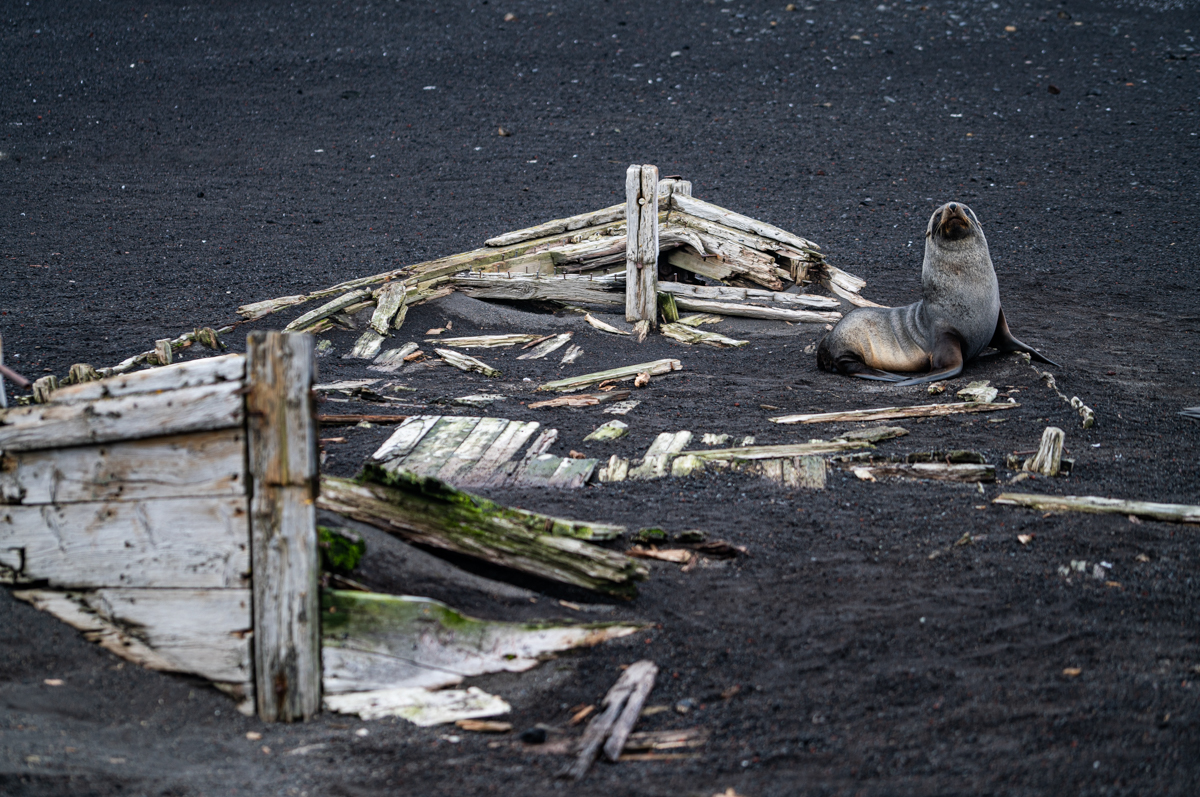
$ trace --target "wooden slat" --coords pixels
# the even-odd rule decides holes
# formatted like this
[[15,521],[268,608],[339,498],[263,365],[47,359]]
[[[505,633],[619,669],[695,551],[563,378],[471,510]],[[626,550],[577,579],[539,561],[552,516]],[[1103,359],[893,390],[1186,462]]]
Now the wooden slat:
[[797,249],[818,251],[820,247],[809,241],[779,228],[692,197],[676,193],[671,196],[671,207],[694,216],[777,241]]
[[88,638],[116,654],[150,669],[194,674],[218,682],[248,682],[251,677],[250,646],[251,612],[251,593],[249,589],[159,589],[114,588],[70,593],[43,589],[14,591],[14,596],[26,601],[84,632]]
[[553,476],[564,463],[564,458],[547,453],[543,453],[533,458],[525,461],[524,467],[516,473],[513,482],[513,486],[524,487],[549,486]]
[[533,435],[541,425],[537,422],[510,421],[489,447],[480,457],[470,471],[459,474],[459,483],[464,486],[482,485],[491,481],[498,467],[508,462]]
[[659,233],[657,216],[658,200],[658,168],[650,165],[632,165],[627,169],[626,184],[626,217],[628,230],[626,245],[626,320],[631,323],[644,321],[655,327],[657,314],[657,261],[659,249]]
[[389,470],[403,470],[424,475],[435,475],[454,452],[464,441],[481,419],[477,417],[464,417],[448,416],[442,418],[406,458],[389,460],[384,467]]
[[683,310],[718,314],[728,316],[755,318],[758,319],[827,324],[834,323],[841,319],[842,314],[835,311],[822,311],[802,310],[783,307],[766,307],[700,299],[689,296],[676,295],[676,305]]
[[146,393],[153,393],[225,382],[243,380],[245,371],[245,356],[240,354],[229,354],[130,373],[99,380],[63,387],[53,393],[49,402],[56,404],[74,403]]
[[6,506],[0,513],[0,550],[22,550],[18,576],[20,581],[46,581],[51,587],[76,588],[126,587],[244,587],[250,569],[247,500],[243,497],[217,498],[171,498],[142,501],[78,503],[49,506]]
[[187,388],[154,394],[138,394],[71,404],[47,404],[15,408],[0,413],[0,451],[22,451],[155,437],[188,432],[215,430],[241,426],[244,412],[241,382],[225,382],[218,384]]
[[549,486],[567,489],[576,489],[582,487],[591,477],[595,471],[599,461],[593,458],[579,459],[567,458],[550,479]]
[[676,433],[666,432],[659,434],[647,451],[641,464],[629,470],[628,477],[635,480],[642,480],[660,478],[666,475],[670,471],[671,460],[681,452],[691,440],[692,432],[684,430]]
[[223,430],[108,444],[10,453],[0,460],[0,504],[37,504],[91,501],[127,501],[153,498],[245,495],[247,491],[245,475],[245,432],[240,429]]
[[253,558],[255,691],[259,716],[266,721],[290,721],[307,719],[319,711],[321,695],[318,566],[315,503],[319,475],[317,465],[317,430],[311,397],[315,373],[314,339],[308,335],[253,332],[247,338],[247,396],[249,466],[252,477],[251,543]]
[[376,452],[372,456],[372,460],[383,461],[406,457],[443,416],[434,415],[421,415],[410,417],[402,423]]
[[484,418],[479,420],[470,433],[446,460],[444,465],[436,472],[437,477],[452,484],[459,484],[458,476],[471,470],[490,447],[509,425],[509,420],[497,418]]
[[680,296],[718,301],[743,302],[768,302],[786,305],[794,305],[822,309],[837,309],[840,305],[838,301],[829,297],[806,294],[795,294],[783,292],[725,286],[706,286],[664,281],[659,283],[658,291],[674,294],[677,302]]

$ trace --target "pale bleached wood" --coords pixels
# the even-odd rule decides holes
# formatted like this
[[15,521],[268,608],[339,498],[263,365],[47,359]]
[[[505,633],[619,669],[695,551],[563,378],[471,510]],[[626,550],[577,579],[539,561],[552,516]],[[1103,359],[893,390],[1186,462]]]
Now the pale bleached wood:
[[584,442],[601,441],[616,439],[625,436],[628,432],[628,424],[622,421],[614,419],[603,424],[594,430],[584,438]]
[[594,458],[569,458],[565,458],[560,466],[549,479],[548,487],[567,489],[578,489],[588,482],[597,469],[598,460]]
[[696,344],[707,345],[718,348],[740,347],[748,345],[749,341],[731,338],[717,333],[705,331],[686,325],[678,323],[663,324],[660,331],[665,336],[689,345]]
[[567,461],[565,458],[547,453],[543,453],[531,458],[527,456],[521,467],[515,471],[510,483],[511,486],[526,488],[531,487],[542,487],[549,486],[554,476]]
[[83,632],[87,639],[128,660],[154,670],[187,673],[222,682],[249,682],[251,675],[249,632],[251,628],[250,589],[160,589],[112,588],[97,590],[64,592],[44,589],[18,590],[12,594]]
[[630,697],[643,681],[649,680],[651,687],[658,667],[648,660],[642,660],[630,665],[618,678],[601,703],[605,710],[590,721],[579,744],[579,751],[576,761],[567,773],[576,780],[582,779],[600,754],[601,748]]
[[537,422],[509,421],[507,425],[469,471],[458,475],[459,483],[464,486],[484,485],[490,482],[496,474],[498,468],[508,462],[536,432],[541,424]]
[[1060,471],[1065,434],[1062,429],[1051,426],[1044,430],[1038,450],[1034,457],[1025,460],[1022,466],[1022,470],[1038,473],[1048,476],[1057,476]]
[[754,289],[719,286],[705,286],[663,281],[658,286],[659,291],[673,294],[677,300],[680,296],[706,300],[737,302],[762,302],[819,309],[837,309],[840,305],[836,300],[828,297],[805,294],[798,294]]
[[368,387],[379,383],[382,380],[378,378],[368,378],[370,379],[342,380],[337,382],[317,384],[313,386],[313,390],[317,392],[336,392],[351,393],[357,389]]
[[672,210],[668,215],[667,224],[673,226],[684,226],[713,237],[724,239],[761,252],[783,254],[791,258],[817,262],[821,261],[821,255],[814,250],[800,249],[782,243],[776,240],[725,225],[678,210]]
[[833,311],[819,311],[801,310],[779,307],[766,307],[698,299],[683,295],[676,295],[676,302],[679,309],[730,316],[772,320],[789,321],[799,323],[817,323],[826,324],[835,323],[843,317],[841,313]]
[[907,407],[891,407],[863,410],[807,414],[796,414],[769,418],[771,422],[783,424],[836,422],[866,422],[909,417],[935,417],[954,414],[998,411],[1018,408],[1020,404],[982,404],[974,402],[919,405]]
[[622,458],[614,454],[609,459],[606,464],[597,471],[597,479],[601,482],[618,482],[627,479],[630,464],[628,459]]
[[8,453],[0,467],[0,504],[38,504],[120,500],[127,501],[155,498],[245,495],[247,490],[245,475],[245,434],[240,428],[107,444]]
[[440,479],[452,484],[459,484],[459,475],[470,471],[508,426],[510,422],[506,419],[496,418],[481,418],[463,441],[446,459],[435,475]]
[[67,404],[106,398],[115,398],[137,394],[154,393],[242,380],[245,372],[245,357],[240,354],[230,354],[180,363],[62,387],[53,395],[52,404]]
[[155,353],[158,365],[165,366],[172,364],[173,358],[172,343],[171,339],[160,339],[155,342]]
[[683,451],[682,453],[696,456],[705,460],[744,461],[774,459],[789,457],[808,456],[837,453],[869,447],[869,443],[859,440],[830,442],[816,441],[806,443],[757,446],[746,446],[718,449],[706,449]]
[[285,326],[284,331],[292,331],[301,329],[315,322],[332,315],[366,299],[371,297],[371,291],[364,289],[357,289],[349,292],[315,309],[303,314]]
[[507,278],[503,275],[471,275],[456,277],[452,280],[459,291],[472,298],[522,301],[531,300],[554,301],[568,303],[613,305],[625,303],[621,293],[614,292],[612,284],[582,280],[547,277],[543,278]]
[[627,390],[613,390],[594,394],[578,394],[558,397],[551,399],[528,403],[527,408],[532,409],[553,408],[564,407],[577,408],[591,406],[611,402],[619,402],[627,398],[631,392]]
[[573,336],[573,332],[567,332],[555,336],[539,344],[531,351],[516,358],[519,360],[527,360],[540,359],[555,351],[568,343]]
[[768,267],[761,263],[748,263],[727,261],[715,254],[709,257],[703,257],[687,248],[678,248],[666,253],[667,262],[676,267],[713,280],[727,280],[742,277],[769,288],[773,291],[783,287],[780,278],[774,274],[774,267]]
[[671,461],[686,448],[692,437],[692,433],[686,430],[673,433],[669,432],[660,433],[655,440],[647,450],[641,463],[637,467],[629,469],[628,478],[634,480],[647,480],[661,478],[667,475],[671,467]]
[[332,590],[325,593],[323,601],[323,642],[324,684],[326,693],[341,693],[403,687],[439,688],[460,684],[465,677],[501,672],[525,672],[556,652],[593,646],[608,640],[628,636],[645,626],[614,623],[577,624],[562,622],[512,623],[477,619],[462,614],[441,603],[427,598]]
[[1090,496],[1060,496],[1037,494],[1005,493],[992,500],[996,504],[1021,506],[1042,511],[1071,511],[1087,513],[1131,515],[1169,522],[1200,523],[1200,506],[1127,500]]
[[491,378],[499,377],[501,372],[478,359],[450,349],[435,348],[435,352],[445,361],[449,364],[460,370],[468,372],[477,372]]
[[436,343],[457,348],[486,348],[509,347],[530,342],[539,338],[541,336],[530,334],[498,334],[467,337],[447,338],[437,338],[427,339],[425,343]]
[[68,379],[63,384],[63,386],[96,381],[101,378],[97,371],[91,365],[84,363],[76,363],[70,367]]
[[367,329],[358,339],[350,352],[343,356],[343,359],[374,359],[378,354],[386,338],[372,329]]
[[17,451],[73,446],[169,435],[186,432],[216,430],[240,426],[244,416],[240,382],[228,382],[155,394],[137,394],[108,399],[68,404],[49,404],[12,408],[0,415],[0,450]]
[[38,404],[44,404],[49,402],[53,393],[59,389],[59,383],[57,377],[52,375],[47,375],[34,380],[31,390],[33,401]]
[[570,364],[576,362],[583,353],[584,351],[582,347],[577,345],[571,345],[566,352],[560,362],[560,364]]
[[623,335],[631,335],[629,331],[622,330],[596,318],[589,313],[586,313],[584,319],[589,325],[596,329],[610,334]]
[[510,463],[507,467],[497,469],[496,474],[491,483],[496,486],[512,486],[518,483],[522,478],[526,477],[526,473],[535,462],[545,455],[552,444],[556,441],[559,434],[558,429],[544,429],[530,445],[523,457],[519,461]]
[[657,321],[656,307],[659,243],[658,206],[658,168],[651,165],[631,165],[627,171],[625,212],[627,225],[626,260],[626,320],[631,323],[646,321],[653,327]]
[[375,292],[377,304],[369,324],[380,336],[386,336],[392,328],[399,328],[403,320],[402,315],[397,323],[393,324],[393,320],[405,307],[405,302],[407,291],[403,282],[396,281],[387,283]]
[[662,204],[670,204],[664,201],[673,194],[678,193],[688,196],[692,195],[692,182],[674,177],[667,177],[660,180],[658,193]]
[[[55,505],[5,506],[0,513],[0,551],[18,551],[16,580],[22,582],[44,581],[51,586],[65,588],[140,587],[215,588],[244,587],[249,570],[247,501],[244,496],[195,498],[165,498],[143,501],[86,502]],[[13,559],[4,561],[11,568]]]
[[382,462],[405,457],[411,452],[425,435],[435,426],[442,416],[434,415],[418,415],[410,417],[404,421],[372,456],[375,461]]
[[436,475],[450,457],[467,438],[480,421],[478,417],[445,416],[440,419],[434,427],[421,441],[407,457],[388,460],[383,467],[389,471],[402,470],[420,475]]
[[311,399],[315,373],[314,341],[311,336],[252,331],[247,338],[247,395],[248,462],[252,480],[251,545],[253,562],[255,691],[259,717],[268,722],[304,720],[320,710],[319,564],[314,506],[319,476],[317,462],[318,433]]
[[625,218],[625,205],[615,205],[603,209],[562,219],[553,220],[528,228],[498,235],[484,242],[490,247],[501,247],[529,240],[551,236],[574,230],[613,223]]
[[858,307],[883,307],[877,304],[862,297],[858,292],[866,285],[865,280],[835,267],[824,261],[810,269],[810,274],[826,289]]
[[574,392],[608,380],[623,381],[633,379],[640,373],[644,372],[654,376],[682,370],[681,361],[674,359],[661,359],[655,361],[625,366],[604,371],[576,376],[550,382],[537,387],[539,391]]
[[634,676],[635,682],[625,705],[616,721],[612,726],[607,740],[604,745],[604,754],[609,761],[617,762],[634,727],[641,715],[642,710],[649,695],[653,688],[658,669],[652,662],[644,661],[630,665],[630,669],[639,668],[639,672]]
[[404,359],[414,352],[419,348],[417,343],[409,342],[398,348],[386,350],[377,356],[366,370],[388,373],[393,373],[404,365]]
[[772,255],[745,246],[735,241],[686,228],[677,228],[667,227],[664,231],[664,235],[678,230],[699,240],[703,247],[696,250],[703,255],[715,255],[724,263],[736,269],[736,273],[761,284],[773,290],[781,290],[783,286],[777,271],[776,261]]
[[676,210],[732,228],[752,233],[787,245],[800,250],[820,251],[820,247],[812,242],[774,226],[728,210],[707,202],[677,193],[671,196],[671,207]]

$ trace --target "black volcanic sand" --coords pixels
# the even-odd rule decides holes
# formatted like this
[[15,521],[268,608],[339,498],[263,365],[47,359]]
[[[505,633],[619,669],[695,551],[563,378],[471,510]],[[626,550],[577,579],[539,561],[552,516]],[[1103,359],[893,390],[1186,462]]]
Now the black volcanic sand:
[[[1013,356],[973,364],[948,389],[986,378],[1022,406],[1003,413],[901,422],[912,434],[880,445],[885,452],[975,447],[1002,467],[1006,453],[1034,448],[1045,425],[1061,426],[1076,467],[1070,478],[1029,480],[1010,489],[1198,503],[1199,426],[1176,412],[1200,404],[1197,174],[1200,88],[1196,6],[1177,2],[964,3],[784,2],[480,3],[5,4],[1,14],[0,327],[7,362],[32,377],[65,373],[75,361],[107,366],[193,327],[232,321],[238,306],[477,247],[488,235],[620,202],[626,164],[650,163],[693,180],[695,195],[813,238],[835,264],[868,280],[865,296],[888,305],[917,299],[924,226],[935,205],[954,198],[972,205],[987,231],[1013,333],[1056,359],[1059,388],[1096,409],[1092,429]],[[707,727],[713,739],[694,759],[598,765],[580,786],[555,778],[567,761],[507,737],[325,715],[305,725],[265,726],[201,683],[130,666],[0,590],[0,793],[18,795],[689,794],[973,794],[1188,795],[1200,792],[1199,655],[1195,528],[1119,517],[1051,514],[990,505],[1008,485],[968,486],[893,480],[867,484],[836,470],[825,492],[793,492],[756,478],[725,474],[561,491],[499,490],[490,497],[545,512],[675,530],[697,526],[750,552],[686,572],[660,563],[633,603],[580,613],[558,602],[592,600],[536,582],[490,601],[463,589],[462,607],[480,615],[642,619],[654,627],[633,637],[548,662],[528,673],[471,680],[511,701],[517,730],[543,723],[566,731],[570,708],[599,700],[624,664],[649,656],[663,669],[650,703],[693,707],[644,718],[643,729]],[[726,321],[714,328],[752,341],[739,351],[686,347],[655,336],[641,345],[584,327],[577,314],[526,313],[455,297],[411,310],[401,340],[453,321],[452,333],[573,331],[585,355],[570,367],[494,349],[479,355],[505,372],[498,380],[417,364],[397,374],[409,412],[450,411],[432,400],[483,392],[508,396],[490,412],[559,428],[555,452],[637,455],[663,430],[753,435],[760,443],[802,441],[847,427],[771,425],[770,415],[926,402],[924,388],[897,388],[819,373],[809,352],[822,327]],[[591,409],[527,410],[540,380],[672,356],[685,368],[638,391],[627,438],[601,445],[581,439],[608,416]],[[326,470],[350,475],[390,430],[331,429]],[[379,544],[362,577],[379,588],[405,590],[402,556]],[[341,360],[355,333],[337,331],[321,379],[364,377],[363,363]],[[240,351],[247,329],[279,327],[298,310],[240,327],[226,339]],[[327,403],[321,411],[372,411],[380,405]],[[1058,573],[1078,559],[1087,572]]]

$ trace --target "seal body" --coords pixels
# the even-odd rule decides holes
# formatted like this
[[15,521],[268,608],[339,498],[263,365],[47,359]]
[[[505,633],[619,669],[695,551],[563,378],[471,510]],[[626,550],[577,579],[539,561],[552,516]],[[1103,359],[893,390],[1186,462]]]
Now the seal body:
[[897,308],[857,308],[848,313],[819,344],[817,355],[819,368],[856,377],[913,384],[950,378],[961,373],[964,364],[978,357],[989,346],[1000,352],[1023,351],[1042,362],[1053,363],[1012,336],[1002,313],[997,280],[983,230],[971,208],[951,201],[934,211],[927,226],[925,254],[922,270],[922,299],[914,304]]

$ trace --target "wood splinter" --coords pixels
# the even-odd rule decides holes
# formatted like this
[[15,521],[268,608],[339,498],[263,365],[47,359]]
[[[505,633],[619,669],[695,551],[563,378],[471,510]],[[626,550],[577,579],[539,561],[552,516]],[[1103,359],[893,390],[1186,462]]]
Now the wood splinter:
[[582,779],[600,754],[602,744],[606,759],[617,761],[650,693],[653,688],[658,668],[651,660],[641,660],[628,667],[605,696],[603,703],[605,710],[590,722],[580,743],[580,749],[576,762],[567,773],[576,780]]

